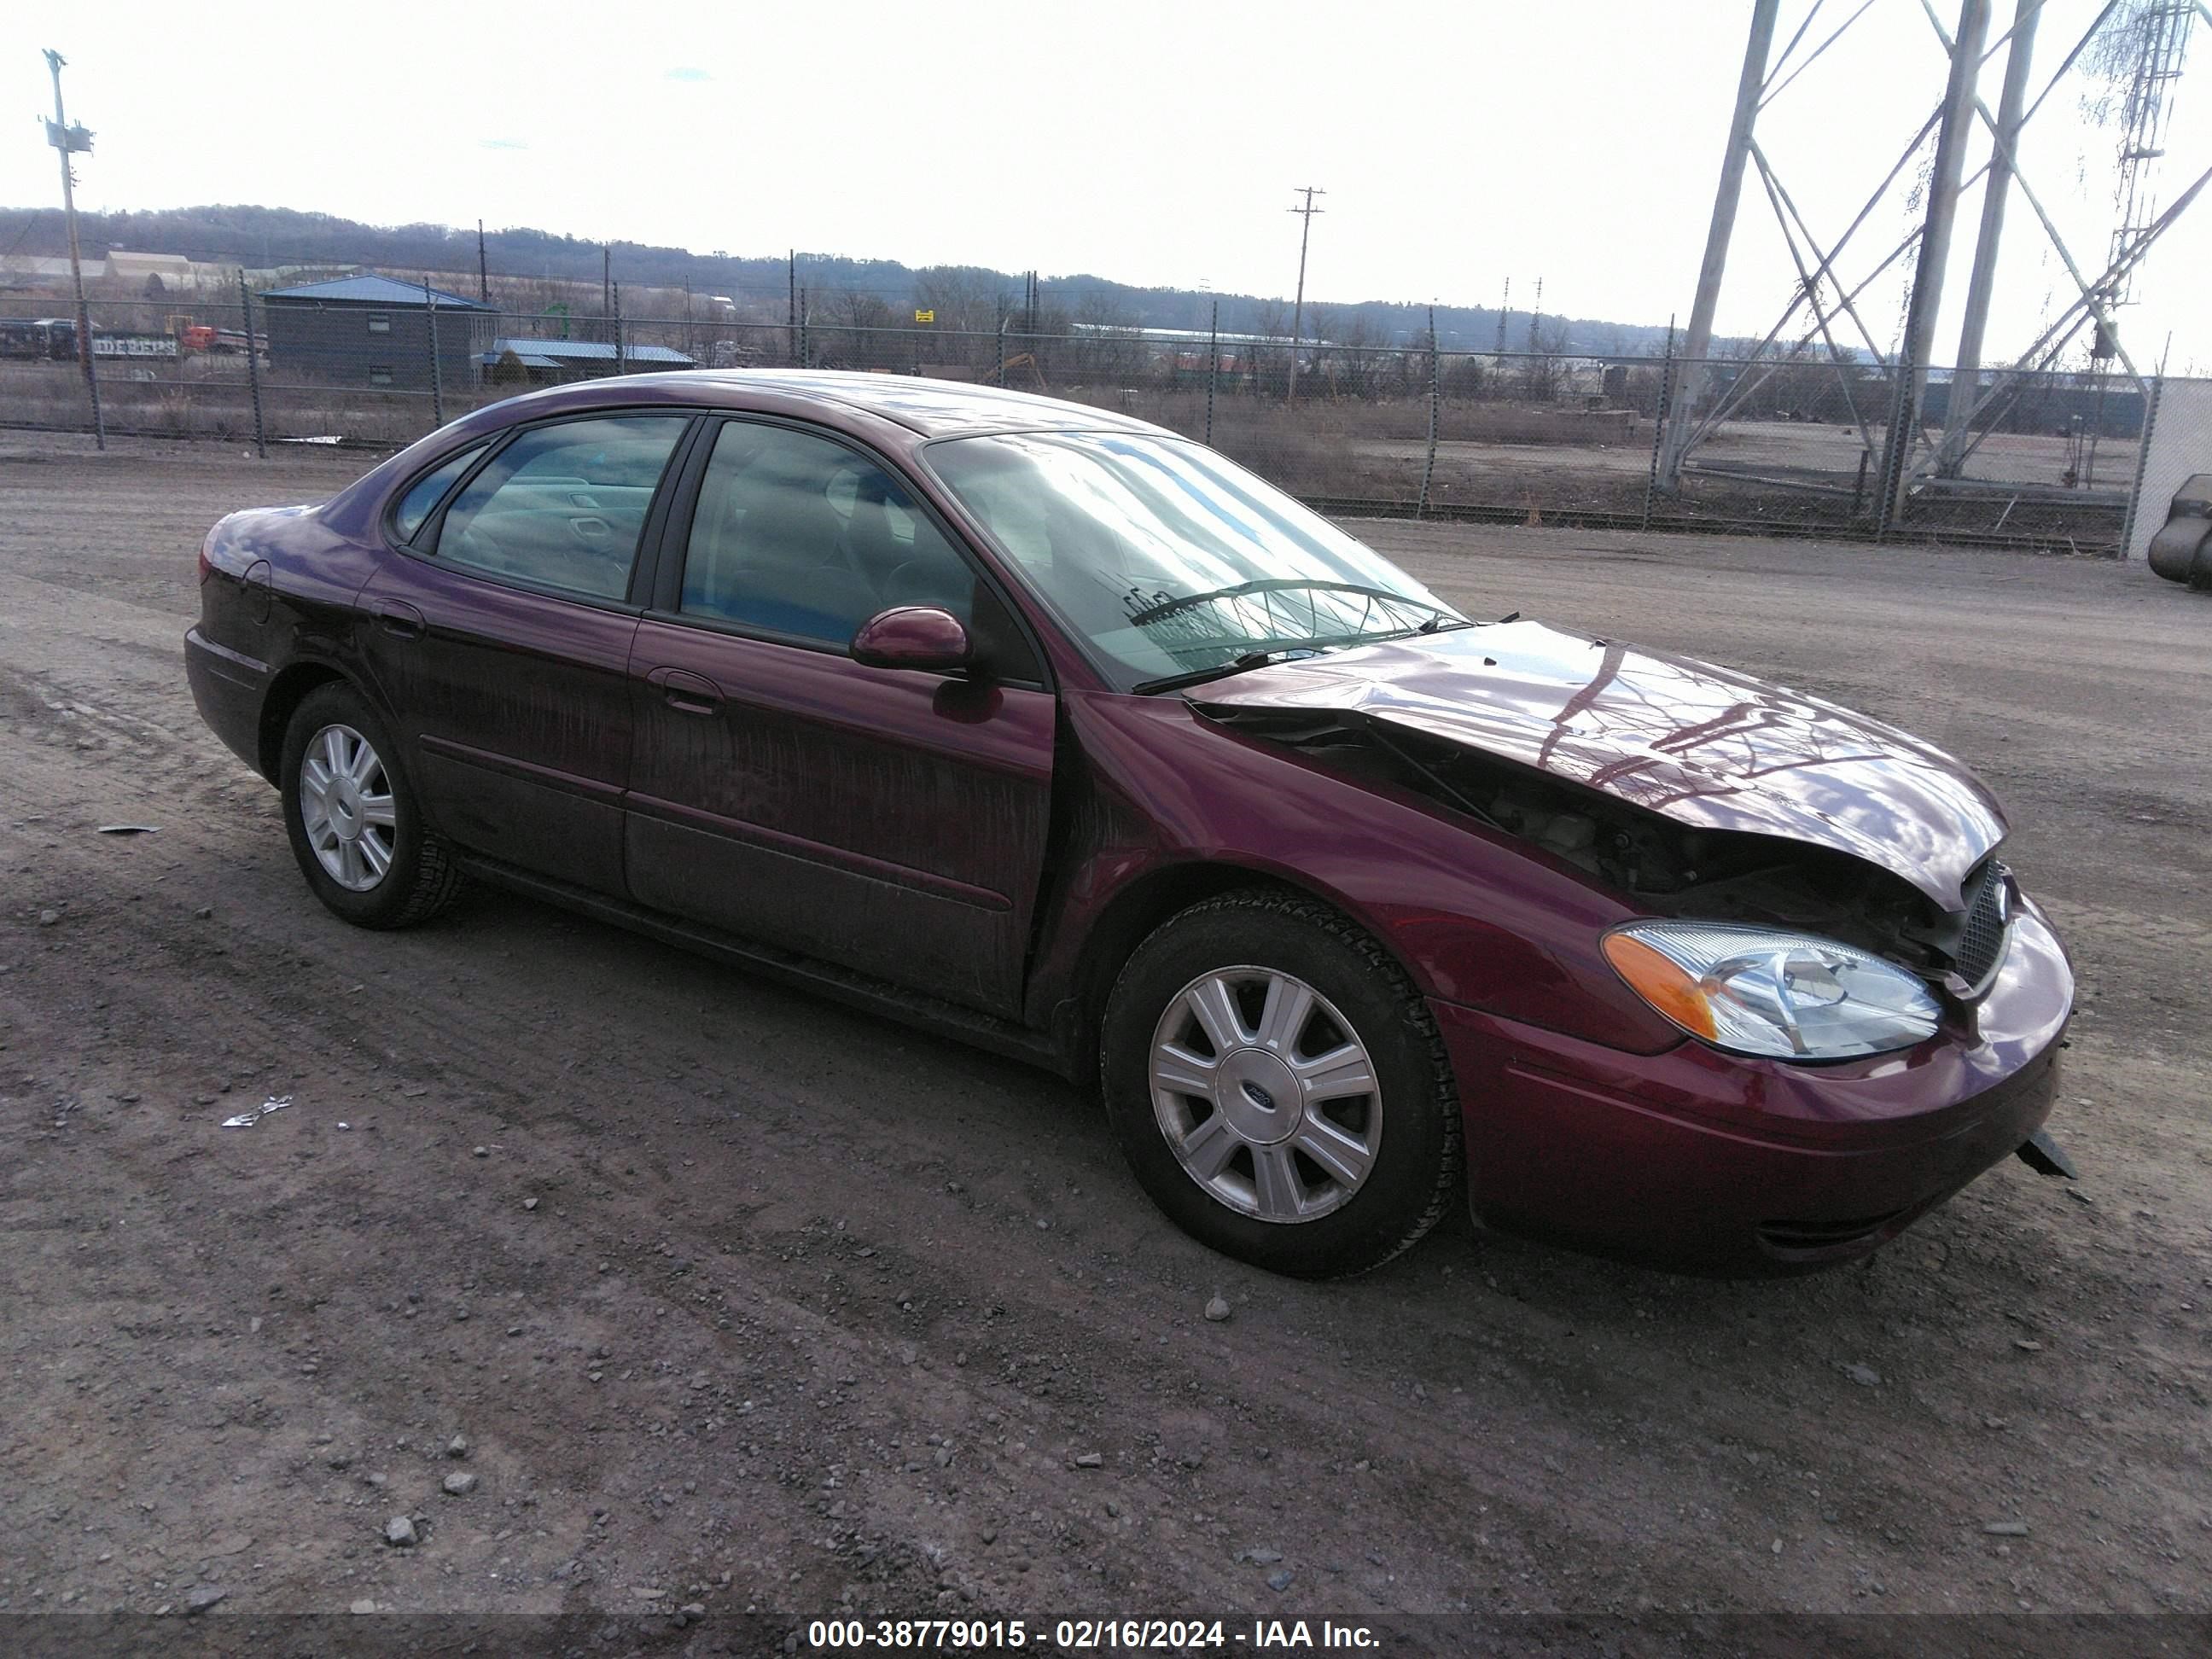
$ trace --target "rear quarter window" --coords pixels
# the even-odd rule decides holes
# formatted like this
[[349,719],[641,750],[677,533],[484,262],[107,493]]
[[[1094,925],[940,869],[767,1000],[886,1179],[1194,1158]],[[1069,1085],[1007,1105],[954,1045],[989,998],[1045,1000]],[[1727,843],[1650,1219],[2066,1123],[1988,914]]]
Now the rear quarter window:
[[393,514],[392,525],[397,538],[403,542],[411,541],[453,485],[487,447],[480,443],[459,453],[416,479],[403,495]]

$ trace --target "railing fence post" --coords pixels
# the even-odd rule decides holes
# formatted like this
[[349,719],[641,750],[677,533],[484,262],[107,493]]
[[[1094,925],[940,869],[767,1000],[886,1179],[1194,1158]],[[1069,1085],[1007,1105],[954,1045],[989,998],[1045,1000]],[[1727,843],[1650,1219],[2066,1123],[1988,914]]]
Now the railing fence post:
[[245,270],[242,266],[238,272],[247,360],[247,368],[257,457],[266,459],[266,437],[258,362],[258,349],[252,309],[252,295]]

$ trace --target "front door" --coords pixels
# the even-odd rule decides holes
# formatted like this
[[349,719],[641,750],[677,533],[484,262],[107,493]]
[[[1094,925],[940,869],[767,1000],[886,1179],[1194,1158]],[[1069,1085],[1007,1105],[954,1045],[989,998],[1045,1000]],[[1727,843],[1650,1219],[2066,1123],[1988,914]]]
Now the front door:
[[373,679],[398,723],[408,761],[434,823],[463,845],[515,865],[614,894],[623,890],[621,793],[629,779],[632,707],[626,678],[640,611],[629,592],[641,541],[663,472],[690,422],[682,416],[643,415],[581,419],[523,429],[420,528],[407,556],[389,558],[359,597],[359,634]]
[[[682,559],[681,579],[641,623],[631,651],[635,727],[627,830],[629,882],[637,901],[970,1006],[1007,1015],[1018,1011],[1049,815],[1055,705],[1033,650],[977,568],[883,464],[824,434],[780,423],[730,420],[714,438],[686,535],[669,535],[666,557]],[[888,605],[940,605],[965,621],[986,661],[973,677],[871,668],[853,661],[847,647],[861,622]]]

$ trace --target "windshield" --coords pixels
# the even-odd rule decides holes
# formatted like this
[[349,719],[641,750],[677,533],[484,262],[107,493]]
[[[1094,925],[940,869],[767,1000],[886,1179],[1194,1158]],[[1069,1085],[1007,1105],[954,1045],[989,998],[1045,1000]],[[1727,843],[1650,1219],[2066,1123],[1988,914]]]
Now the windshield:
[[1099,433],[1002,434],[940,441],[925,452],[930,465],[1122,690],[1224,672],[1285,655],[1303,655],[1464,622],[1464,618],[1378,555],[1251,473],[1199,444],[1164,436]]

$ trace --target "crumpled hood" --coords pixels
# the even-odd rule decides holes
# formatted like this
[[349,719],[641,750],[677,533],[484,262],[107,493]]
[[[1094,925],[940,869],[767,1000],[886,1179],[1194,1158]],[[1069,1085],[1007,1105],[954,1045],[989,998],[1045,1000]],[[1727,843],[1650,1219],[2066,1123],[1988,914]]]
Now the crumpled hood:
[[1639,650],[1528,622],[1511,622],[1378,644],[1260,669],[1194,688],[1188,695],[1199,710],[1348,713],[1447,740],[1574,781],[1693,827],[1782,836],[1849,853],[1897,874],[1948,911],[1961,908],[1964,878],[2006,835],[2004,816],[1982,781],[1954,758],[1907,733],[1837,705],[1683,657]]

